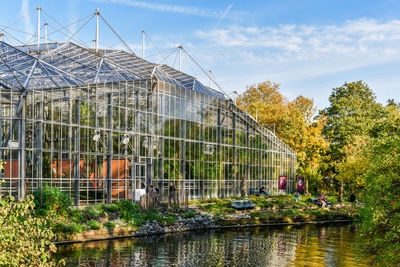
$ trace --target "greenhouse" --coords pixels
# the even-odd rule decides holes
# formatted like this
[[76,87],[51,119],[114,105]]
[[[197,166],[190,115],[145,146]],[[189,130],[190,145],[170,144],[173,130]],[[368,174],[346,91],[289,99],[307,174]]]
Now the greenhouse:
[[[132,200],[136,190],[153,185],[165,191],[172,180],[179,189],[188,190],[191,199],[239,196],[244,180],[248,193],[263,186],[271,194],[291,193],[295,190],[296,154],[270,130],[261,126],[248,114],[242,111],[223,93],[204,85],[195,78],[165,65],[153,64],[131,53],[120,50],[94,49],[82,47],[70,42],[23,46],[13,46],[0,41],[0,122],[1,158],[3,162],[1,193],[22,197],[46,185],[59,188],[70,195],[76,206],[97,203],[109,203],[120,200]],[[286,176],[287,184],[283,189],[279,185],[279,178]]]

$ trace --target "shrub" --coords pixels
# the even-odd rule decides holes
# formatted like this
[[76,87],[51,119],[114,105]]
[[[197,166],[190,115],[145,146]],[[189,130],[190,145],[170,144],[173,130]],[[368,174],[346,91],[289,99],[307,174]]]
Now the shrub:
[[115,223],[111,222],[105,222],[103,225],[108,228],[110,229],[114,229],[116,225]]
[[34,201],[36,212],[37,214],[42,216],[53,215],[64,215],[68,210],[71,205],[71,201],[69,196],[61,191],[57,188],[50,187],[46,185],[40,190],[38,190],[33,193],[34,197]]
[[105,205],[104,207],[104,211],[111,213],[115,212],[119,210],[119,207],[118,206],[114,204],[109,204],[111,205]]
[[137,227],[143,225],[146,221],[142,218],[138,217],[134,217],[136,218],[132,218],[128,223],[128,226]]
[[73,222],[68,224],[60,223],[56,224],[53,228],[54,233],[58,233],[62,235],[60,236],[69,236],[77,234],[82,232],[83,230],[83,226],[79,224]]
[[104,204],[97,204],[95,205],[86,207],[84,211],[84,214],[87,219],[96,219],[104,215]]
[[93,220],[89,220],[87,223],[88,228],[92,230],[97,230],[101,229],[101,227],[100,223],[95,220],[91,219]]
[[131,202],[126,200],[124,201],[119,202],[116,204],[120,212],[120,218],[123,219],[128,222],[129,221],[130,221],[135,214],[140,212],[140,205],[136,204],[134,204]]
[[174,224],[176,221],[176,217],[174,216],[168,216],[167,218],[163,218],[162,221],[164,221],[168,224]]
[[27,196],[25,201],[14,202],[14,197],[5,198],[0,194],[0,266],[51,266],[57,264],[50,260],[51,253],[56,251],[56,246],[50,241],[54,238],[54,234],[50,229],[46,228],[46,221],[41,218],[34,217],[34,203],[33,196]]
[[194,211],[188,211],[182,214],[183,219],[184,218],[193,218],[198,214]]
[[75,209],[70,209],[69,212],[69,216],[70,216],[72,221],[76,223],[83,223],[84,221],[84,217],[81,210]]
[[362,199],[365,203],[360,212],[359,236],[357,242],[357,246],[360,252],[366,256],[372,256],[377,263],[382,266],[400,266],[400,177],[399,173],[400,167],[400,118],[398,114],[396,118],[391,118],[384,121],[376,130],[380,131],[376,139],[371,143],[370,152],[371,161],[365,175],[367,185]]
[[116,226],[125,226],[127,225],[126,221],[120,218],[118,218],[112,221]]

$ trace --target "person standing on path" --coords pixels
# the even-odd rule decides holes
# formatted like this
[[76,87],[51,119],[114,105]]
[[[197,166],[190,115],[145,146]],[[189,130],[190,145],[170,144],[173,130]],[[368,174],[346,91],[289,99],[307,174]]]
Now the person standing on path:
[[176,189],[173,183],[171,182],[169,185],[169,193],[168,197],[169,201],[169,205],[170,209],[172,207],[172,203],[171,203],[173,199],[173,201],[176,206]]

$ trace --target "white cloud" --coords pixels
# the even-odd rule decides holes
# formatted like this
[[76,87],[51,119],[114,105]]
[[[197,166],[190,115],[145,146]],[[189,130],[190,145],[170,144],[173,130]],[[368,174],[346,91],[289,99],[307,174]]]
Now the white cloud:
[[[293,58],[300,60],[319,57],[329,57],[335,55],[349,55],[353,56],[362,54],[367,55],[376,55],[384,53],[388,51],[392,54],[400,51],[400,20],[394,20],[381,23],[372,19],[358,19],[360,20],[348,21],[341,25],[307,26],[309,25],[282,25],[275,27],[250,27],[232,26],[226,29],[213,29],[209,31],[197,31],[196,36],[204,41],[215,46],[222,47],[239,47],[245,49],[258,49],[263,50],[275,58],[282,59],[282,53],[287,56],[283,57],[292,62]],[[394,43],[399,48],[394,48]]]
[[[117,4],[147,9],[165,12],[179,13],[180,14],[197,16],[202,17],[216,18],[222,20],[227,14],[231,6],[230,6],[225,10],[218,10],[207,8],[198,7],[192,6],[187,6],[167,4],[155,3],[145,1],[125,0],[91,0],[94,2],[99,2]],[[244,14],[244,12],[240,12],[236,11],[232,17],[238,17]]]
[[[20,13],[24,18],[24,31],[31,34],[34,34],[34,27],[31,21],[30,15],[31,13],[31,11],[29,7],[29,0],[22,0]],[[33,37],[31,35],[27,35],[26,38],[27,42],[28,41]]]
[[[309,97],[314,97],[318,106],[323,107],[326,103],[332,87],[340,86],[343,82],[357,80],[372,81],[389,79],[393,84],[388,88],[395,88],[400,82],[400,76],[387,73],[385,69],[392,68],[400,63],[400,20],[380,21],[362,18],[333,25],[280,25],[273,27],[252,27],[236,26],[222,27],[215,29],[195,31],[192,42],[197,45],[191,51],[200,64],[215,71],[222,87],[229,92],[234,90],[243,91],[247,85],[269,80],[280,83],[286,95],[291,96],[302,94]],[[385,86],[376,87],[378,99],[386,99],[388,90],[380,89]],[[392,97],[400,96],[400,91],[392,92]]]

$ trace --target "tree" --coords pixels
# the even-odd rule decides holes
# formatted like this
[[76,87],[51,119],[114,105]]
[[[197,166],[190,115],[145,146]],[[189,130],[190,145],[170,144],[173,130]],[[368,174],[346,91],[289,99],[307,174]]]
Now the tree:
[[354,142],[356,136],[368,136],[377,118],[381,118],[383,114],[383,109],[381,105],[376,102],[376,98],[374,94],[367,84],[361,81],[355,81],[357,82],[345,83],[342,87],[334,88],[329,98],[330,106],[322,111],[321,113],[327,117],[327,121],[323,131],[324,135],[330,142],[331,161],[338,163],[344,160],[346,156],[345,147]]
[[283,136],[285,123],[288,118],[288,101],[279,91],[279,84],[267,81],[258,84],[249,86],[243,94],[239,95],[236,99],[236,103],[239,108],[247,112],[255,118],[257,117],[257,121],[264,126],[271,129],[275,124],[275,131],[278,136]]
[[255,117],[257,112],[257,121],[262,125],[269,128],[273,124],[275,125],[276,135],[297,152],[298,174],[306,176],[309,179],[311,188],[315,190],[320,184],[322,176],[322,166],[328,144],[323,137],[322,132],[326,120],[325,116],[319,116],[315,117],[316,110],[312,99],[301,96],[292,101],[285,98],[279,91],[279,84],[268,81],[248,87],[246,91],[236,99],[238,107]]
[[[376,102],[376,98],[372,91],[367,84],[361,81],[355,81],[357,82],[345,83],[342,87],[334,88],[329,98],[330,106],[320,112],[327,118],[327,120],[323,130],[323,134],[330,143],[328,153],[327,172],[340,184],[344,182],[348,188],[352,184],[358,185],[363,182],[350,182],[351,178],[361,180],[360,175],[363,171],[362,166],[357,165],[363,158],[356,159],[358,151],[367,143],[373,127],[377,119],[382,118],[384,111],[383,107]],[[343,175],[337,175],[341,169]],[[357,166],[357,170],[351,169]]]
[[372,256],[377,262],[383,266],[398,266],[400,263],[400,180],[399,172],[400,168],[400,113],[398,108],[392,106],[387,108],[387,116],[376,124],[372,131],[372,140],[366,153],[369,154],[370,161],[365,175],[366,183],[365,192],[361,200],[365,203],[360,213],[361,221],[359,233],[358,247],[365,253]]
[[358,189],[361,189],[365,187],[365,179],[364,174],[367,169],[369,164],[369,160],[368,156],[365,151],[370,141],[370,136],[355,136],[353,142],[346,145],[343,150],[346,155],[345,159],[337,164],[338,177],[339,181],[346,184],[348,188],[354,192]]

